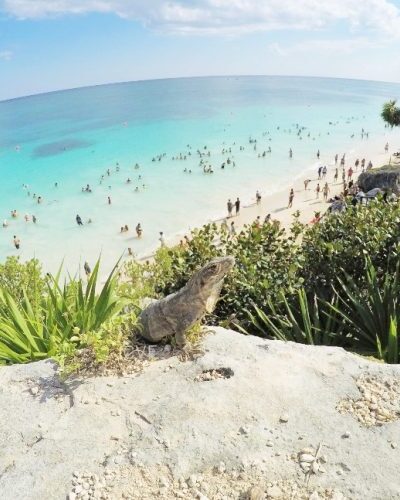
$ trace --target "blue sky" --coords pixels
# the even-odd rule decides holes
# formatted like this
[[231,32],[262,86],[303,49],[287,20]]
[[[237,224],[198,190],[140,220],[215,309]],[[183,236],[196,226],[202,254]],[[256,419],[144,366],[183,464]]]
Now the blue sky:
[[328,76],[383,80],[400,82],[400,0],[116,0],[0,0],[0,100],[42,92],[88,85],[131,80],[185,76],[263,74]]

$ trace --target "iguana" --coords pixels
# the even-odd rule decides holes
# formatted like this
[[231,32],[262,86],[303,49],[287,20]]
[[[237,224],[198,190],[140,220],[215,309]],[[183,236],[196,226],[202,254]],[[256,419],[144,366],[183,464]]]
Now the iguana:
[[184,287],[177,292],[152,303],[142,311],[139,317],[139,323],[141,327],[140,335],[150,342],[158,342],[165,337],[175,335],[176,342],[180,346],[185,345],[185,333],[208,312],[212,312],[215,306],[222,288],[224,276],[232,269],[235,261],[233,257],[228,256],[213,259],[194,274]]

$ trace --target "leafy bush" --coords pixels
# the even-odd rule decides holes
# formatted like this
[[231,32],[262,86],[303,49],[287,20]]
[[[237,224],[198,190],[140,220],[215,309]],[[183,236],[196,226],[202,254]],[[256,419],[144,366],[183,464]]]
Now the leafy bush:
[[[290,237],[287,239],[285,232],[278,223],[261,225],[248,225],[233,239],[215,224],[210,224],[192,232],[192,238],[185,247],[173,247],[166,253],[156,255],[153,264],[141,267],[141,276],[138,281],[137,273],[139,267],[135,267],[125,287],[125,294],[129,295],[129,287],[136,289],[139,280],[148,279],[154,281],[153,296],[159,295],[163,296],[178,290],[185,284],[196,270],[213,258],[224,255],[235,256],[236,264],[232,272],[226,277],[219,301],[213,316],[207,319],[212,322],[244,321],[247,317],[245,311],[255,302],[261,305],[267,304],[269,297],[275,297],[282,291],[292,291],[301,286],[302,280],[297,277],[299,263],[297,259],[297,248],[294,224]],[[161,266],[164,272],[159,272]]]
[[0,264],[0,289],[8,292],[13,298],[18,305],[24,300],[24,290],[29,300],[33,310],[39,305],[45,289],[45,281],[42,275],[42,269],[41,265],[37,259],[32,259],[24,263],[20,262],[19,257],[12,256],[7,258],[4,264]]
[[324,218],[322,223],[307,228],[303,233],[301,251],[304,260],[299,276],[303,278],[307,291],[330,296],[331,287],[337,287],[339,279],[344,279],[345,275],[349,276],[358,284],[365,280],[365,257],[369,256],[373,264],[379,272],[394,272],[399,258],[400,224],[400,207],[399,203],[389,204],[378,200],[370,202],[367,206],[352,207],[339,214],[333,214]]

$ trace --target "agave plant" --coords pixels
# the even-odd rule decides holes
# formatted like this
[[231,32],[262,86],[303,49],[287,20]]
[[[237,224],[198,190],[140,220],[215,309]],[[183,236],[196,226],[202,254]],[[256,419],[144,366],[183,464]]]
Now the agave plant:
[[400,334],[399,330],[400,320],[400,303],[399,299],[400,287],[400,268],[398,264],[394,274],[386,272],[380,280],[376,269],[368,258],[366,262],[365,286],[357,285],[349,275],[345,280],[339,280],[340,287],[337,292],[339,303],[330,305],[330,310],[335,316],[339,315],[346,323],[352,339],[352,348],[362,353],[371,354],[389,363],[399,363],[399,356]]
[[270,299],[268,303],[271,313],[266,313],[254,304],[254,313],[248,312],[249,318],[253,326],[264,336],[270,336],[279,340],[296,342],[313,345],[337,345],[342,342],[343,322],[339,315],[334,313],[332,308],[328,314],[328,303],[333,307],[337,306],[338,300],[337,296],[333,296],[332,301],[329,303],[320,300],[315,294],[309,299],[304,288],[300,288],[297,292],[295,299],[290,301],[281,293],[281,303],[277,308]]
[[73,338],[79,340],[79,335],[99,329],[103,323],[118,314],[126,302],[117,296],[117,288],[116,265],[98,294],[95,293],[98,282],[99,262],[98,260],[86,285],[80,280],[71,280],[62,287],[59,283],[60,271],[55,277],[49,276],[47,283],[47,290],[43,297],[39,308],[33,308],[25,292],[23,301],[18,305],[8,291],[0,290],[0,363],[24,363],[54,356],[63,343]]

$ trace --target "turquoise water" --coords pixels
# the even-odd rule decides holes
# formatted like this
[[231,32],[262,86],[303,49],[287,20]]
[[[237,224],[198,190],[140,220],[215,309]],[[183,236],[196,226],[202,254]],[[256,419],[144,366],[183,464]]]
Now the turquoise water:
[[[182,232],[225,214],[226,199],[238,196],[245,202],[252,202],[257,188],[264,196],[287,186],[308,168],[316,169],[316,150],[321,149],[321,163],[332,164],[334,154],[358,152],[362,155],[397,139],[399,134],[385,129],[379,115],[383,101],[400,96],[400,85],[350,80],[286,77],[219,77],[150,81],[101,86],[54,93],[0,102],[0,165],[1,177],[0,218],[9,220],[9,227],[0,230],[0,259],[19,253],[24,258],[36,256],[44,262],[46,269],[54,271],[63,258],[68,269],[74,271],[85,259],[92,263],[101,252],[105,262],[112,262],[130,247],[139,255],[146,254],[158,244],[159,231],[163,231],[167,237]],[[198,150],[211,153],[207,160],[213,165],[214,174],[204,174],[199,162]],[[140,221],[144,232],[142,240],[136,239],[134,228]],[[85,222],[90,218],[93,223],[79,227],[74,220],[77,213]],[[17,253],[12,244],[14,234],[21,239],[21,249]],[[36,215],[38,223],[25,222],[24,214]],[[223,170],[219,167],[229,156],[237,166],[228,165]],[[272,150],[264,159],[257,156],[270,146]],[[361,139],[362,128],[369,132],[369,140]],[[15,208],[20,216],[12,220],[9,212]],[[171,160],[181,153],[187,156],[187,160]],[[120,226],[129,225],[129,233],[120,233]],[[81,191],[88,183],[93,190],[90,194]],[[232,147],[232,153],[221,154],[224,147]],[[257,140],[257,151],[249,141],[250,137]],[[299,139],[297,125],[305,128]],[[156,155],[163,155],[161,161],[151,161]],[[289,159],[288,149],[293,148],[293,159]],[[37,204],[37,196],[42,196],[43,203]],[[106,176],[100,185],[101,174]]]

